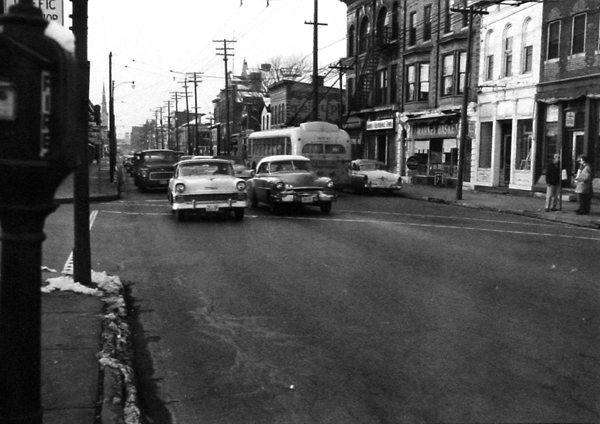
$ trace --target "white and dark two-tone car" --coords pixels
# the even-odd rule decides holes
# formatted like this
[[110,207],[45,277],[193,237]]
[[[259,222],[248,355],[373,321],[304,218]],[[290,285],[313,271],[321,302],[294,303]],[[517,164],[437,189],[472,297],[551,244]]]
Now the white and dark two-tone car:
[[336,200],[333,181],[327,177],[319,177],[313,169],[311,162],[307,157],[296,155],[279,155],[264,157],[257,165],[256,175],[248,181],[248,193],[250,201],[252,207],[257,207],[260,202],[268,205],[273,213],[278,213],[283,206],[293,204],[315,206],[319,207],[322,213],[329,214],[332,207],[332,202]]
[[246,184],[244,180],[236,177],[231,161],[227,160],[210,158],[182,160],[176,165],[173,177],[168,183],[168,199],[171,205],[171,210],[181,222],[190,214],[232,214],[236,220],[243,220],[246,207],[248,206]]
[[382,192],[390,194],[401,190],[402,186],[402,180],[400,175],[392,173],[388,171],[386,165],[382,162],[376,160],[364,159],[358,159],[351,162],[349,166],[349,173],[351,186],[355,191],[360,193],[365,192],[369,193],[376,192]]

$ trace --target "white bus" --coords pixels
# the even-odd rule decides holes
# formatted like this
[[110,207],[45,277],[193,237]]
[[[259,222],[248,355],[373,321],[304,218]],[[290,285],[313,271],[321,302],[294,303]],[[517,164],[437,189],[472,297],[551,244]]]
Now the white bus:
[[255,132],[249,135],[247,148],[249,164],[255,169],[257,163],[264,157],[274,155],[301,155],[310,159],[318,175],[330,177],[334,182],[337,188],[343,188],[349,185],[348,166],[351,160],[351,152],[350,139],[347,132],[338,128],[335,124],[317,121],[304,123],[297,127],[293,127]]

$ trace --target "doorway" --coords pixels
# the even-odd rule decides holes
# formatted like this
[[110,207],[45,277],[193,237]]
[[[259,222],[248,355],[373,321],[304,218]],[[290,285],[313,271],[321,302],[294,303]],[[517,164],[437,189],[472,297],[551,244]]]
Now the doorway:
[[501,123],[501,138],[499,172],[499,186],[506,186],[510,183],[511,171],[512,136],[512,121]]
[[580,155],[584,153],[584,131],[573,131],[571,139],[571,147],[570,151],[572,168],[572,175],[576,175],[578,169],[577,158]]

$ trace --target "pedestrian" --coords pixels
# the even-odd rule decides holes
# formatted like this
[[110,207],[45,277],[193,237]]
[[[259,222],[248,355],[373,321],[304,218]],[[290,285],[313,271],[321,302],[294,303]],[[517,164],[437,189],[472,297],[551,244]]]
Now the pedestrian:
[[546,167],[545,175],[547,187],[546,195],[545,210],[546,212],[553,211],[557,211],[558,209],[559,186],[561,182],[560,159],[560,154],[554,154],[553,159]]
[[579,169],[575,179],[576,183],[575,194],[576,192],[579,202],[579,208],[575,211],[577,215],[587,214],[590,212],[592,188],[592,178],[593,180],[591,169],[589,165],[587,155],[581,155],[578,157]]

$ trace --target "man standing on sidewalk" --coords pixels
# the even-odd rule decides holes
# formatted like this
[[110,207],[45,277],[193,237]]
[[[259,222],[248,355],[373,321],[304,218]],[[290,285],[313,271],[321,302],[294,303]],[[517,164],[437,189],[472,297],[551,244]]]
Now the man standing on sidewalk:
[[577,195],[579,202],[579,207],[576,211],[576,214],[588,214],[590,210],[592,194],[592,178],[593,180],[591,169],[589,165],[587,155],[580,155],[578,159],[580,166],[580,168],[575,179],[576,181],[576,187],[575,192]]
[[545,208],[546,212],[558,210],[558,206],[559,184],[561,183],[560,166],[560,154],[554,154],[553,159],[548,165],[545,172],[545,177],[547,185]]

